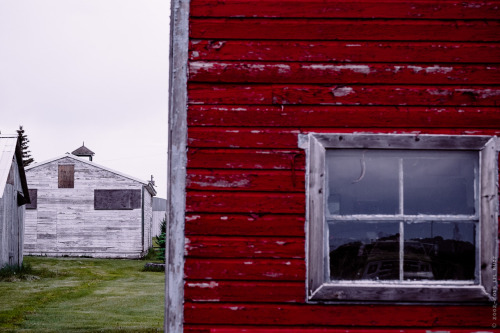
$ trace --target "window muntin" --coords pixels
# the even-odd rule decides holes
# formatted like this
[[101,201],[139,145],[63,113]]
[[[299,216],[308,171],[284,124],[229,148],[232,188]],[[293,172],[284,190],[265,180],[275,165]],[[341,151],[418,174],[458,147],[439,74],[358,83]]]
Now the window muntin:
[[497,183],[498,171],[496,138],[480,136],[350,134],[310,134],[307,139],[308,161],[308,301],[336,301],[340,300],[369,301],[479,301],[492,300],[493,288],[496,283],[496,270],[497,242],[496,237],[498,209]]

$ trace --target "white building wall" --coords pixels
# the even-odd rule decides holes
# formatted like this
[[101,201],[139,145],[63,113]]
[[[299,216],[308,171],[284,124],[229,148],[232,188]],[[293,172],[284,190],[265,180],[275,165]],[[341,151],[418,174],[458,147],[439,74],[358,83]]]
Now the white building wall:
[[[94,189],[137,189],[142,190],[144,184],[112,172],[69,157],[65,157],[60,159],[26,170],[27,179],[29,188],[38,190],[38,205],[36,210],[27,209],[26,214],[25,240],[24,253],[32,255],[65,256],[82,256],[116,258],[138,258],[143,254],[142,233],[142,208],[129,210],[94,210]],[[74,180],[74,188],[58,188],[58,164],[74,164],[75,171]],[[152,209],[145,205],[146,210]]]

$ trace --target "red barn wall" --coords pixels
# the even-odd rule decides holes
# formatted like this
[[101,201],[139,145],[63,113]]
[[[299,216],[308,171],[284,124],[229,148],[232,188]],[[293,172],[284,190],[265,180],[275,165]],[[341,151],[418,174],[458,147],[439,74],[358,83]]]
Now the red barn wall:
[[298,134],[312,132],[378,132],[383,133],[500,134],[500,1],[385,1],[363,0],[351,1],[307,0],[191,0],[189,34],[187,191],[185,231],[186,239],[184,328],[186,332],[329,332],[424,332],[429,329],[463,332],[492,328],[492,306],[445,306],[377,304],[365,305],[333,305],[305,304],[305,152],[298,148]]

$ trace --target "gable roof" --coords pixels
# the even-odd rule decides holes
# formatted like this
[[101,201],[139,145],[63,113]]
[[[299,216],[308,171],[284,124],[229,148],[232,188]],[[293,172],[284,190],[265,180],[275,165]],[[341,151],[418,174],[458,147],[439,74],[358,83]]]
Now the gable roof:
[[39,167],[43,165],[51,163],[60,159],[67,158],[90,165],[94,167],[99,168],[123,177],[143,184],[148,191],[152,196],[156,195],[156,191],[150,183],[123,173],[101,165],[97,164],[93,162],[76,156],[71,153],[66,153],[66,154],[38,163],[26,167],[26,171]]
[[22,150],[20,144],[18,140],[18,135],[11,134],[13,135],[0,135],[0,199],[3,195],[4,191],[10,171],[12,163],[14,156],[16,157],[19,173],[21,180],[21,185],[23,190],[23,194],[25,202],[29,203],[30,201],[28,188],[22,158]]
[[72,152],[73,155],[82,156],[91,156],[95,155],[95,153],[83,145],[82,146],[78,148]]

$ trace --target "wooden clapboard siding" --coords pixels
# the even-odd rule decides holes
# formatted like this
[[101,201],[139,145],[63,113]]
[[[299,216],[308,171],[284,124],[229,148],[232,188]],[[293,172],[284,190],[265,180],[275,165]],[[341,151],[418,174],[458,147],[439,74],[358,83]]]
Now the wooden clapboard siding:
[[185,250],[187,255],[191,257],[204,258],[288,258],[301,259],[305,258],[304,249],[305,240],[301,237],[294,238],[276,237],[227,237],[213,236],[209,237],[205,236],[187,236],[185,242]]
[[207,190],[252,191],[279,192],[302,192],[305,185],[305,181],[304,172],[282,171],[241,171],[237,173],[230,170],[211,170],[200,169],[191,171],[188,176],[186,186],[190,190]]
[[[285,328],[277,326],[260,326],[258,329],[253,326],[242,325],[236,328],[225,325],[184,325],[184,332],[189,333],[272,333],[351,333],[425,333],[434,332],[436,331],[431,331],[427,328],[417,328],[403,329],[386,327],[382,329],[378,328],[353,328],[349,326],[346,326],[342,328],[317,328],[304,326],[299,328],[297,327],[287,327]],[[464,333],[482,332],[480,328],[475,328],[463,329],[446,327],[443,332]]]
[[200,82],[243,83],[266,83],[271,82],[278,83],[331,84],[349,82],[353,84],[406,84],[454,84],[458,85],[469,84],[500,84],[500,67],[496,65],[470,65],[456,64],[444,66],[421,64],[402,65],[398,64],[372,64],[356,63],[342,64],[290,62],[286,63],[268,62],[208,62],[196,61],[190,63],[189,70],[191,80]]
[[250,281],[226,281],[220,280],[207,282],[206,280],[194,280],[185,283],[185,297],[186,301],[195,302],[238,302],[244,299],[248,302],[257,303],[299,303],[303,301],[303,284],[299,282],[286,282]]
[[303,214],[282,214],[278,215],[272,214],[259,214],[255,213],[245,214],[219,214],[207,213],[192,214],[190,213],[186,215],[186,235],[202,235],[225,236],[271,236],[280,237],[278,236],[291,237],[298,236],[303,238],[305,234],[304,229],[304,218]]
[[281,170],[304,170],[305,166],[305,156],[303,151],[297,150],[280,150],[276,149],[270,150],[258,149],[260,150],[250,149],[201,149],[193,146],[187,153],[188,167],[195,168],[240,169],[258,169]]
[[209,0],[192,0],[191,5],[191,17],[261,17],[294,18],[302,17],[311,18],[370,18],[377,18],[460,19],[498,19],[500,3],[496,1],[468,1],[464,2],[452,1],[390,1],[364,0],[359,1],[313,0],[305,2],[301,0],[288,0],[284,1],[268,0],[221,0],[216,2]]
[[188,121],[191,126],[218,127],[237,127],[243,124],[253,127],[325,127],[354,126],[359,127],[363,126],[370,127],[393,127],[396,122],[400,127],[433,128],[445,123],[449,126],[459,128],[497,128],[500,121],[500,114],[497,107],[445,107],[393,106],[388,107],[368,106],[311,106],[295,105],[273,106],[235,106],[205,105],[191,105],[189,108]]
[[276,40],[345,40],[394,41],[403,39],[409,41],[424,41],[493,42],[500,41],[499,22],[479,20],[468,21],[430,20],[383,20],[321,19],[273,19],[261,18],[257,19],[233,18],[212,18],[202,19],[193,17],[190,21],[190,33],[192,38],[199,39],[253,39]]
[[500,63],[500,45],[482,42],[470,43],[435,42],[377,41],[306,41],[238,40],[210,40],[193,39],[190,44],[189,57],[191,61],[252,61],[309,62],[344,63],[401,63],[405,64],[424,63],[443,63],[447,64],[454,63]]
[[214,324],[223,325],[229,323],[236,325],[272,325],[288,327],[312,326],[363,327],[367,329],[382,326],[391,328],[402,327],[432,327],[438,325],[452,329],[461,328],[466,325],[472,327],[486,327],[491,328],[491,314],[483,308],[470,306],[465,307],[457,306],[444,307],[416,306],[396,307],[392,305],[357,305],[329,306],[293,304],[252,304],[230,303],[215,304],[190,302],[185,304],[185,316],[191,319],[191,324]]
[[23,163],[16,156],[13,150],[10,150],[8,146],[1,146],[5,148],[5,151],[0,151],[0,158],[11,162],[7,166],[8,173],[6,181],[3,187],[3,193],[0,193],[0,269],[7,265],[14,266],[21,266],[23,262],[23,244],[25,240],[24,233],[25,206],[18,203],[18,193],[23,194],[22,177],[18,163]]
[[190,6],[187,99],[188,148],[186,188],[184,318],[186,332],[374,332],[418,332],[430,330],[465,332],[491,329],[491,307],[485,306],[442,305],[348,304],[307,304],[305,292],[305,154],[298,146],[299,133],[406,133],[500,135],[500,1],[460,1],[330,0],[191,0]]

